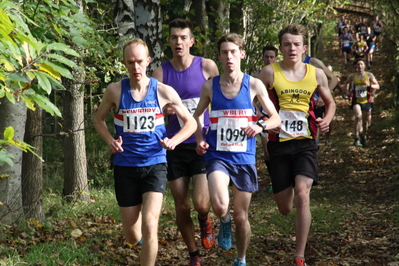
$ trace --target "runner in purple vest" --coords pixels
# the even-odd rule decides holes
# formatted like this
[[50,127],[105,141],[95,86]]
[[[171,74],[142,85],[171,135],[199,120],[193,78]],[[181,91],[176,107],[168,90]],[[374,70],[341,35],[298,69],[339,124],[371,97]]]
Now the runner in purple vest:
[[[167,152],[168,170],[168,178],[171,192],[175,202],[177,225],[188,248],[190,259],[190,265],[196,266],[200,264],[200,255],[196,245],[194,224],[191,218],[190,189],[190,180],[192,180],[193,188],[192,200],[195,209],[198,213],[198,218],[200,226],[202,246],[206,249],[211,248],[214,242],[214,234],[210,218],[208,214],[210,209],[210,200],[208,186],[206,176],[206,166],[203,157],[198,155],[195,150],[196,146],[196,140],[194,134],[181,144],[177,146],[175,150]],[[175,19],[169,25],[169,44],[173,53],[173,58],[169,61],[165,62],[153,72],[153,76],[160,81],[173,87],[182,99],[183,103],[192,115],[196,109],[199,101],[200,93],[203,83],[219,73],[215,62],[210,59],[194,56],[190,54],[190,49],[193,45],[194,41],[191,22],[183,19]],[[172,137],[180,130],[183,124],[181,120],[174,114],[167,111],[168,117],[167,136]],[[204,134],[209,126],[209,114],[207,110],[202,117],[203,126],[202,130]]]

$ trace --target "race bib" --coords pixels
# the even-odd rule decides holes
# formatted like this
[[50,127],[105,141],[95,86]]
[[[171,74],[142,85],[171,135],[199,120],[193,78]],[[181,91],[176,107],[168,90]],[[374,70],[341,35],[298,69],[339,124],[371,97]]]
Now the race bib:
[[[191,115],[193,115],[197,107],[199,102],[199,98],[193,98],[189,99],[186,99],[182,100],[183,105],[187,108]],[[178,119],[180,127],[182,127],[184,126],[184,122],[178,117]],[[199,118],[202,125],[204,125],[204,117],[202,114]]]
[[150,108],[146,109],[139,108],[135,109],[129,110],[129,112],[123,113],[123,130],[124,132],[135,133],[154,131],[156,126],[155,122],[156,116],[156,112],[155,112],[157,108]]
[[291,111],[281,110],[280,109],[279,114],[282,121],[281,127],[282,126],[281,130],[279,134],[280,138],[286,138],[290,139],[299,137],[303,136],[305,137],[309,137],[308,124],[308,114],[303,112],[295,111]]
[[360,31],[361,29],[361,34],[365,34],[367,31],[367,27],[363,26],[361,26]]
[[248,127],[248,119],[246,118],[219,117],[217,127],[217,137],[216,150],[220,151],[243,152],[247,151],[247,137],[244,131],[241,127]]
[[363,98],[367,97],[367,86],[361,85],[363,86],[356,86],[355,89],[356,94],[356,98]]
[[350,45],[350,40],[344,40],[343,43],[344,48],[345,47],[349,47]]

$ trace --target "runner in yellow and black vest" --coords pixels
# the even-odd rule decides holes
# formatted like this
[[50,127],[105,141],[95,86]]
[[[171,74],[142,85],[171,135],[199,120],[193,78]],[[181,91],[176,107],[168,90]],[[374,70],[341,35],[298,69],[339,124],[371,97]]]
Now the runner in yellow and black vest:
[[379,89],[379,85],[375,77],[372,73],[365,71],[365,63],[363,59],[358,59],[355,61],[356,69],[356,73],[349,75],[346,84],[351,84],[353,81],[353,86],[351,86],[352,102],[352,108],[354,112],[355,117],[354,138],[354,145],[363,147],[367,146],[367,131],[371,125],[371,111],[373,107],[374,98],[376,89]]
[[[307,49],[308,32],[302,25],[291,24],[280,31],[278,36],[280,44],[279,48],[283,56],[283,61],[264,67],[258,76],[263,82],[269,91],[269,97],[274,103],[282,120],[280,130],[269,130],[268,150],[270,157],[270,171],[274,196],[280,212],[285,216],[292,211],[294,203],[296,208],[296,224],[295,228],[296,238],[296,248],[292,265],[305,265],[305,249],[311,223],[310,202],[310,192],[312,185],[318,183],[317,146],[315,139],[317,127],[323,132],[327,132],[335,111],[335,104],[328,86],[327,78],[323,70],[304,63],[302,57]],[[324,118],[316,118],[314,114],[314,102],[313,97],[316,89],[325,103],[326,112]]]

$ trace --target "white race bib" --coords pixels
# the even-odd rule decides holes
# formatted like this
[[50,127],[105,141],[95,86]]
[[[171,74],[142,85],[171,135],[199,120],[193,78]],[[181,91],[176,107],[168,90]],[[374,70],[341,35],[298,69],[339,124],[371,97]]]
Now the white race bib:
[[[198,98],[184,99],[182,101],[183,105],[187,108],[191,115],[193,115],[198,105],[199,101],[199,96]],[[180,127],[182,127],[184,126],[184,122],[178,117],[178,119]],[[199,118],[202,125],[204,125],[204,115],[200,115],[202,116]]]
[[155,108],[148,108],[148,110],[144,110],[144,109],[139,108],[137,109],[133,109],[132,112],[123,113],[123,130],[124,132],[135,133],[154,131],[156,126],[156,112],[154,112]]
[[356,86],[355,89],[356,94],[356,98],[363,98],[367,97],[367,86],[362,85],[360,86]]
[[279,114],[282,121],[281,127],[282,126],[281,130],[279,134],[280,138],[286,138],[290,139],[299,137],[303,136],[305,137],[309,137],[308,125],[308,121],[307,119],[309,114],[307,113],[302,112],[298,111],[291,111],[281,110],[280,109]]
[[248,127],[248,119],[246,118],[219,117],[217,127],[217,137],[216,150],[221,151],[243,152],[247,151],[247,137],[244,131],[241,127]]

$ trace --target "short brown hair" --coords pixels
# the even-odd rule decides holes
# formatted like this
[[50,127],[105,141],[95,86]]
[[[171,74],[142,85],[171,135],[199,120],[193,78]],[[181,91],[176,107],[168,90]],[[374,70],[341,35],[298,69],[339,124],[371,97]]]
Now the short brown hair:
[[274,51],[276,58],[278,55],[278,50],[275,46],[271,45],[267,45],[263,47],[262,52],[262,57],[266,51]]
[[169,36],[171,32],[172,27],[173,28],[186,29],[187,27],[190,31],[190,37],[193,37],[193,26],[191,22],[191,21],[183,19],[178,18],[173,20],[169,23]]
[[222,43],[227,42],[231,42],[237,45],[238,46],[240,51],[243,50],[244,46],[244,41],[242,36],[238,34],[234,33],[228,33],[223,35],[219,38],[219,39],[217,43],[218,52],[220,55],[220,48]]
[[281,45],[282,37],[284,34],[301,35],[303,38],[303,45],[307,45],[308,41],[308,32],[306,28],[298,24],[290,24],[284,28],[279,32],[278,37],[280,45]]
[[123,56],[124,58],[124,53],[126,48],[132,45],[140,45],[144,46],[145,49],[147,54],[147,58],[149,55],[149,50],[147,44],[143,40],[139,38],[135,38],[135,39],[130,40],[125,43],[123,47]]

